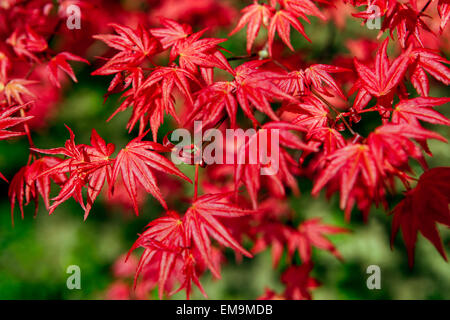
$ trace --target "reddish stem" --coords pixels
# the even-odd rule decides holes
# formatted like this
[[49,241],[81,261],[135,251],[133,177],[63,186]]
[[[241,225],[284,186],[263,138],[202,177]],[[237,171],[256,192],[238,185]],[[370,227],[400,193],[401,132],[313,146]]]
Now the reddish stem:
[[[27,123],[24,123],[24,129],[29,142],[30,148],[34,148],[34,144],[32,139],[29,127]],[[20,109],[20,113],[21,117],[25,118],[26,116],[25,111],[22,109]]]
[[194,190],[194,201],[196,201],[198,196],[198,184],[199,168],[199,164],[196,164],[195,167],[195,173]]

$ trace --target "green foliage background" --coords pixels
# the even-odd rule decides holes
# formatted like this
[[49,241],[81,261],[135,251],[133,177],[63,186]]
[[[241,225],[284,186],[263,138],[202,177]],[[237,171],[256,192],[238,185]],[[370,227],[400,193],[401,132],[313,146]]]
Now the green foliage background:
[[[64,204],[50,217],[41,204],[37,218],[33,219],[33,206],[27,207],[25,220],[19,220],[19,211],[15,211],[16,225],[12,228],[6,183],[0,182],[0,299],[101,299],[112,280],[111,266],[115,259],[128,250],[148,222],[162,213],[162,208],[154,200],[149,200],[137,218],[131,212],[127,215],[114,208],[106,208],[101,200],[97,202],[87,221],[83,223],[83,212],[73,200]],[[302,197],[288,199],[296,212],[296,220],[300,221],[312,217],[322,217],[326,222],[348,227],[353,230],[352,234],[331,237],[342,254],[345,262],[340,262],[327,252],[314,251],[315,266],[313,274],[323,285],[312,293],[315,299],[450,299],[450,266],[439,255],[432,245],[420,235],[416,251],[416,262],[413,269],[408,268],[406,252],[402,241],[398,235],[393,251],[389,246],[391,218],[381,210],[373,209],[368,223],[364,224],[359,213],[354,211],[351,224],[345,223],[335,197],[329,202],[322,197],[316,199],[310,198],[311,183],[299,179]],[[110,79],[90,76],[91,68],[78,69],[79,83],[68,88],[63,99],[46,127],[33,135],[36,145],[41,148],[48,148],[62,145],[68,136],[64,124],[68,125],[76,132],[77,143],[87,143],[93,127],[109,142],[114,142],[119,149],[130,139],[125,127],[129,114],[124,112],[107,124],[107,119],[118,104],[115,96],[103,105],[103,96]],[[281,291],[283,287],[278,278],[283,266],[273,271],[269,250],[251,260],[246,259],[240,264],[235,263],[232,255],[227,255],[229,261],[223,268],[223,280],[213,281],[209,273],[201,279],[211,299],[253,299],[263,294],[266,287]],[[376,37],[377,31],[369,31],[356,21],[349,22],[345,30],[337,32],[334,28],[327,28],[313,20],[312,25],[306,27],[307,33],[313,41],[313,45],[308,44],[297,32],[292,32],[293,45],[312,61],[329,62],[335,54],[345,52],[344,40],[366,36]],[[27,162],[28,150],[26,139],[0,143],[0,169],[9,179]],[[449,166],[450,157],[448,144],[433,141],[429,145],[435,156],[429,160],[430,167]],[[366,284],[366,268],[371,264],[379,265],[382,273],[382,290],[368,290]],[[79,265],[82,273],[82,290],[68,290],[66,286],[66,270],[69,265]],[[224,46],[237,55],[245,53],[245,30],[231,38]],[[435,85],[430,96],[450,96],[449,88]],[[440,228],[443,240],[448,249],[450,241],[449,229]],[[435,127],[441,134],[450,139],[449,128]],[[391,208],[401,199],[401,195],[390,198]],[[437,109],[450,116],[448,105]],[[369,126],[379,124],[375,118],[363,124]],[[414,164],[417,174],[423,171]],[[194,298],[202,298],[197,291]],[[174,298],[184,298],[183,293]],[[167,132],[167,125],[160,130]]]

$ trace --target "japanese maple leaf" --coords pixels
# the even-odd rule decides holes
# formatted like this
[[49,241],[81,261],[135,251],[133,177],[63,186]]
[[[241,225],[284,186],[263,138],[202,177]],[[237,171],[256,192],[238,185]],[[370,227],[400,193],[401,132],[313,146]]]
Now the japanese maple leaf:
[[419,120],[435,124],[450,125],[450,120],[443,115],[433,109],[434,106],[445,104],[450,102],[450,98],[419,97],[417,98],[406,100],[401,100],[394,108],[394,112],[393,110],[391,122],[400,124],[405,123],[420,127]]
[[233,71],[227,60],[219,50],[222,49],[219,44],[226,41],[226,39],[220,39],[210,38],[200,39],[200,38],[206,30],[194,34],[179,43],[176,47],[172,48],[170,55],[170,63],[174,62],[177,57],[179,57],[179,63],[180,67],[189,71],[195,74],[198,67],[205,68],[213,68],[215,67],[226,70],[233,74]]
[[48,64],[49,78],[52,83],[59,88],[61,86],[58,77],[58,69],[60,69],[68,75],[69,75],[74,82],[78,82],[73,71],[72,67],[68,64],[67,60],[82,62],[89,64],[89,62],[85,59],[75,55],[68,52],[61,52],[52,58]]
[[260,70],[260,67],[268,61],[263,60],[259,60],[245,63],[236,68],[235,73],[236,74],[234,82],[236,87],[236,98],[245,115],[251,119],[255,127],[257,127],[258,123],[251,108],[254,107],[261,112],[263,112],[273,120],[278,121],[279,119],[272,109],[270,103],[276,100],[284,100],[293,102],[297,101],[293,97],[283,92],[275,82],[275,80],[281,80],[281,75],[275,72],[271,71]]
[[[112,144],[106,144],[94,129],[92,132],[91,139],[91,146],[85,145],[75,145],[75,134],[68,128],[70,135],[70,139],[66,141],[65,148],[59,148],[47,150],[33,149],[35,151],[42,153],[53,155],[61,154],[69,158],[38,176],[39,177],[55,174],[61,174],[68,173],[69,177],[63,184],[59,193],[53,200],[52,204],[49,208],[49,213],[52,214],[58,206],[72,197],[81,205],[85,212],[84,217],[86,221],[94,202],[100,193],[105,182],[111,180],[111,165],[112,161],[110,158],[116,147]],[[87,202],[84,204],[82,193],[83,186],[87,188]]]
[[33,80],[19,79],[11,79],[4,87],[4,94],[6,97],[8,104],[12,105],[14,101],[20,104],[24,104],[23,97],[21,96],[26,96],[34,98],[36,96],[26,87],[38,82]]
[[331,179],[336,178],[340,180],[340,189],[341,193],[340,200],[340,206],[343,210],[347,205],[350,193],[357,182],[358,179],[361,179],[369,190],[375,193],[375,188],[379,178],[379,175],[374,157],[371,152],[370,148],[366,145],[358,144],[350,144],[338,150],[324,158],[325,167],[315,182],[312,194],[316,196],[319,192]]
[[139,184],[149,193],[159,201],[163,207],[167,209],[167,205],[163,198],[158,186],[153,170],[156,170],[170,174],[176,175],[191,183],[191,180],[186,176],[170,161],[157,152],[170,152],[170,149],[163,146],[155,142],[142,141],[147,132],[145,133],[134,139],[123,149],[119,153],[115,161],[113,169],[112,178],[113,183],[110,186],[110,191],[113,190],[114,183],[117,179],[119,173],[121,173],[123,181],[133,205],[136,215],[139,214],[137,203],[137,188]]
[[291,266],[282,274],[281,280],[286,286],[284,297],[289,300],[312,300],[310,290],[316,288],[320,285],[318,281],[310,276],[310,273],[313,267],[312,264],[303,264],[300,266]]
[[194,104],[189,83],[189,79],[190,80],[195,83],[199,84],[199,83],[195,76],[190,71],[177,67],[157,67],[151,74],[142,84],[135,95],[139,95],[143,91],[148,89],[158,84],[161,86],[162,93],[162,97],[165,108],[169,109],[171,102],[171,94],[175,87],[179,89],[180,91],[189,102],[190,104]]
[[408,253],[410,267],[414,262],[414,250],[418,232],[419,232],[433,244],[445,260],[447,260],[446,254],[436,226],[439,222],[450,229],[450,211],[449,207],[450,201],[450,167],[441,167],[431,169],[423,173],[418,182],[417,186],[406,193],[405,198],[393,209],[392,234],[391,242],[392,244],[399,229],[401,229],[403,237]]
[[272,221],[269,223],[265,223],[255,228],[255,231],[258,235],[255,241],[251,251],[253,254],[257,254],[263,251],[270,245],[271,247],[272,263],[274,267],[278,266],[284,250],[287,241],[288,241],[290,234],[287,226],[286,226],[281,223],[276,223]]
[[393,168],[401,169],[408,164],[409,157],[416,159],[424,168],[428,167],[419,146],[410,139],[414,139],[424,146],[427,139],[434,139],[446,142],[446,139],[434,132],[421,128],[420,126],[408,124],[386,124],[378,128],[368,136],[367,142],[371,150],[378,169],[383,175],[387,169],[388,173]]
[[[266,170],[265,174],[270,181],[268,184],[272,191],[280,197],[285,196],[285,190],[284,185],[289,186],[295,194],[299,194],[298,186],[290,167],[298,165],[282,147],[300,150],[316,151],[316,149],[307,145],[297,136],[288,130],[302,130],[298,126],[285,122],[271,122],[264,125],[257,133],[252,136],[238,149],[235,179],[235,190],[237,191],[241,182],[245,185],[252,201],[253,208],[257,209],[257,197],[262,185],[262,169]],[[274,135],[279,136],[279,146],[274,146],[272,140]],[[278,153],[278,157],[274,156],[274,153]],[[277,150],[272,149],[273,147],[278,148]]]
[[268,41],[269,53],[272,57],[272,47],[276,31],[284,42],[293,52],[294,50],[290,41],[290,27],[291,25],[307,39],[310,43],[311,41],[306,34],[303,26],[299,21],[295,15],[289,11],[283,10],[279,10],[272,16],[269,27],[268,32]]
[[230,192],[223,194],[207,194],[200,197],[193,202],[183,218],[185,223],[188,245],[193,244],[199,252],[204,261],[215,277],[220,278],[220,275],[213,262],[210,236],[221,244],[243,254],[248,257],[253,256],[246,250],[232,237],[230,233],[217,218],[236,218],[256,213],[254,211],[246,210],[233,205],[226,201],[226,198],[230,196]]
[[[157,265],[159,293],[161,300],[166,289],[169,278],[178,277],[178,273],[184,273],[181,288],[185,288],[188,299],[191,291],[191,282],[194,282],[205,296],[206,295],[199,281],[197,273],[195,269],[195,260],[190,251],[187,249],[186,232],[184,223],[180,216],[174,211],[168,211],[166,215],[160,218],[154,220],[147,225],[147,230],[140,236],[131,249],[130,252],[141,246],[145,249],[141,257],[136,271],[135,280],[135,286],[139,275],[147,265],[153,264]],[[176,267],[181,262],[183,265],[182,269]]]
[[[163,93],[161,85],[155,82],[154,86],[144,90],[139,90],[144,80],[144,77],[141,68],[136,68],[134,75],[130,74],[125,80],[132,84],[132,88],[128,90],[122,95],[123,101],[113,114],[109,117],[108,121],[109,121],[120,112],[124,111],[129,108],[132,108],[132,113],[127,125],[127,129],[131,132],[139,121],[139,134],[142,134],[146,129],[148,124],[150,124],[154,142],[156,141],[159,127],[164,121],[164,115],[165,113],[173,117],[176,122],[180,122],[175,110],[175,100],[172,95],[167,96],[167,91]],[[121,90],[121,85],[116,89]],[[116,91],[113,87],[112,91]]]
[[188,116],[186,121],[187,125],[191,123],[195,120],[200,120],[204,121],[203,127],[206,127],[211,124],[218,123],[225,109],[230,119],[231,128],[236,128],[236,123],[237,101],[234,93],[236,88],[233,82],[227,81],[229,82],[216,82],[204,88],[198,92],[198,95],[192,110]]
[[0,114],[0,140],[4,140],[24,135],[26,134],[24,132],[12,131],[7,129],[14,127],[18,125],[26,122],[33,118],[32,116],[18,117],[14,117],[13,115],[25,107],[21,105],[17,106],[7,109],[3,110]]
[[10,199],[12,223],[14,223],[14,211],[17,200],[21,214],[22,220],[24,217],[24,205],[28,205],[33,199],[35,204],[35,215],[37,214],[39,201],[38,200],[39,194],[43,198],[45,206],[48,210],[50,206],[50,190],[51,180],[58,184],[62,184],[66,181],[66,177],[62,174],[42,175],[43,173],[60,164],[64,160],[53,157],[43,157],[38,159],[37,159],[32,163],[25,166],[19,170],[12,180],[9,188],[8,195]]
[[301,102],[289,104],[282,107],[281,112],[288,112],[292,114],[293,118],[291,122],[300,127],[305,129],[308,133],[308,135],[316,129],[321,128],[328,127],[328,123],[330,119],[329,108],[319,99],[312,95],[303,97]]
[[304,15],[310,15],[318,17],[325,21],[326,17],[316,6],[313,1],[309,0],[271,0],[272,3],[277,2],[284,6],[287,10],[296,14],[308,21],[307,17]]
[[294,71],[289,73],[286,78],[281,81],[280,85],[283,90],[292,95],[300,95],[305,96],[311,93],[311,89],[314,89],[321,93],[323,93],[328,96],[335,94],[339,95],[342,99],[347,99],[339,86],[330,74],[352,71],[349,69],[328,65],[320,64],[314,64],[304,70]]
[[32,28],[27,24],[23,31],[19,28],[16,28],[14,32],[11,35],[6,41],[6,43],[12,46],[15,53],[20,57],[27,57],[36,62],[39,62],[39,58],[34,54],[43,52],[48,49],[48,45],[46,40]]
[[160,45],[158,40],[151,35],[149,31],[140,25],[134,30],[128,27],[115,24],[110,24],[118,35],[102,34],[104,35],[95,35],[94,38],[103,41],[110,47],[120,51],[107,61],[105,65],[92,73],[94,75],[108,75],[123,71],[130,67],[135,67],[142,63],[145,58],[152,56],[160,51]]
[[351,92],[356,89],[359,90],[354,106],[355,110],[361,110],[366,106],[369,101],[371,96],[378,97],[378,105],[385,108],[391,104],[395,90],[402,81],[409,64],[409,51],[407,51],[398,57],[391,63],[387,56],[387,51],[388,39],[386,39],[378,50],[375,61],[375,68],[371,69],[357,61],[356,58],[354,61],[355,67],[360,79],[357,82]]
[[230,32],[229,37],[236,33],[243,28],[247,23],[247,52],[250,54],[253,44],[258,34],[262,24],[268,27],[269,21],[273,13],[273,8],[265,4],[260,4],[255,0],[254,0],[253,4],[246,7],[242,10],[243,15],[239,21],[236,27]]
[[415,48],[409,56],[410,58],[410,71],[411,73],[410,78],[411,82],[417,91],[421,96],[428,96],[429,92],[429,79],[428,81],[427,73],[434,77],[437,80],[447,85],[450,85],[450,69],[444,64],[450,64],[450,62],[444,58],[437,52],[433,50],[421,48]]
[[178,44],[179,44],[185,39],[192,33],[192,27],[186,24],[180,24],[173,20],[165,18],[161,18],[161,23],[165,28],[155,28],[150,30],[150,32],[154,37],[158,38],[162,45],[164,50],[173,46],[176,48]]
[[296,231],[291,231],[287,239],[288,243],[288,253],[291,258],[297,248],[303,263],[307,263],[311,262],[312,252],[312,248],[316,247],[320,249],[330,251],[333,255],[339,259],[342,259],[341,255],[332,243],[323,235],[328,234],[334,234],[345,233],[349,231],[348,229],[338,227],[324,224],[322,223],[320,218],[313,218],[305,221],[301,223]]
[[418,45],[417,46],[423,47],[422,38],[422,32],[425,31],[433,33],[423,20],[426,16],[422,10],[418,8],[416,1],[411,1],[407,4],[405,4],[396,2],[388,11],[381,27],[381,32],[389,29],[391,38],[394,39],[393,35],[396,30],[397,32],[397,36],[402,47],[404,48],[407,46],[408,40],[415,40]]

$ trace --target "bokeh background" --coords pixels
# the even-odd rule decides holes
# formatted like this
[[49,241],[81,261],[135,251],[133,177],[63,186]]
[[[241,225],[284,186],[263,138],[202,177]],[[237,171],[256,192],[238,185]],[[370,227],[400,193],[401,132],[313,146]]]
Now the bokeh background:
[[[32,205],[26,208],[24,220],[19,219],[19,210],[15,211],[15,226],[12,227],[6,183],[0,181],[0,299],[104,299],[114,279],[112,267],[118,257],[127,252],[147,223],[162,213],[162,208],[152,199],[146,200],[139,217],[117,206],[111,206],[99,199],[87,221],[83,223],[83,211],[73,200],[63,204],[50,217],[42,205],[36,217]],[[311,183],[300,178],[301,198],[288,198],[299,220],[321,216],[325,222],[347,227],[352,230],[351,234],[331,237],[344,258],[342,263],[326,252],[314,251],[315,267],[312,274],[323,285],[312,292],[315,299],[450,299],[450,265],[444,261],[431,244],[420,236],[417,244],[415,265],[411,270],[408,266],[406,252],[402,241],[398,235],[392,251],[389,244],[391,218],[382,210],[372,209],[368,223],[363,223],[360,213],[354,212],[351,223],[345,222],[336,197],[328,201],[322,196],[316,199],[310,198]],[[117,96],[113,96],[104,104],[102,99],[111,78],[89,76],[96,66],[77,66],[78,84],[67,86],[60,102],[51,109],[45,121],[46,125],[34,132],[33,139],[39,148],[49,148],[63,145],[68,136],[64,123],[75,131],[77,143],[87,143],[93,127],[108,141],[115,143],[118,148],[126,144],[130,137],[125,128],[130,113],[121,113],[109,123],[105,121],[117,106]],[[245,259],[240,263],[236,263],[232,254],[227,252],[228,261],[222,271],[222,280],[214,281],[208,272],[201,280],[211,299],[254,299],[263,294],[266,287],[280,291],[279,273],[281,269],[273,270],[269,250],[251,259]],[[306,25],[306,32],[314,42],[309,44],[294,30],[291,37],[294,46],[306,62],[332,63],[333,56],[349,54],[346,41],[364,36],[374,39],[379,31],[369,31],[353,19],[340,28],[324,25],[312,18],[312,25]],[[28,155],[28,145],[25,139],[0,143],[0,169],[10,179],[26,162]],[[430,147],[434,154],[434,158],[428,158],[430,167],[450,165],[449,145],[432,141]],[[66,288],[67,268],[70,264],[81,267],[81,290],[70,290]],[[369,265],[378,265],[381,269],[381,290],[369,290],[366,285],[367,276],[366,269]],[[223,45],[236,55],[245,55],[245,29]],[[179,7],[155,8],[155,14],[163,12],[169,17],[184,20],[181,11],[183,1],[179,1]],[[448,87],[434,84],[430,96],[450,96]],[[376,116],[358,123],[361,132],[378,124]],[[233,25],[237,16],[233,15],[247,3],[241,1],[226,4],[235,9],[231,15]],[[448,251],[450,240],[450,231],[440,227],[441,234]],[[217,37],[225,37],[231,29],[219,27],[214,30]],[[128,10],[137,10],[136,1],[121,1]],[[450,129],[436,126],[438,132],[450,140]],[[388,199],[392,209],[401,198],[401,193]],[[450,110],[447,104],[437,109],[450,117]],[[167,122],[160,131],[167,133],[171,126]],[[413,162],[413,167],[418,175],[423,171]],[[210,12],[209,19],[217,19],[215,13]],[[196,290],[194,298],[203,298]],[[173,298],[184,298],[183,293]],[[94,62],[95,49],[90,60]],[[181,168],[188,173],[190,168]],[[148,298],[157,298],[153,293]],[[262,31],[260,38],[266,37]],[[202,26],[201,20],[196,28]]]

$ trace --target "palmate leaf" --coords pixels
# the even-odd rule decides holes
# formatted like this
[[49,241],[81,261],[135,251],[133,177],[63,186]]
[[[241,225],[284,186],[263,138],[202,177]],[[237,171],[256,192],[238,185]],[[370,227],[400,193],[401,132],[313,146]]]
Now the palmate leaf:
[[194,34],[179,42],[177,46],[172,49],[170,55],[170,62],[174,62],[177,57],[179,57],[179,63],[180,67],[189,71],[195,74],[198,67],[205,68],[213,68],[215,67],[226,70],[233,74],[233,70],[224,56],[219,50],[222,49],[219,45],[227,40],[225,39],[208,38],[200,39],[200,38],[206,30]]
[[336,234],[349,232],[349,230],[344,228],[329,225],[322,223],[320,218],[315,218],[304,221],[300,224],[297,230],[290,232],[287,241],[288,253],[291,258],[296,250],[298,250],[303,263],[310,263],[312,256],[312,248],[316,247],[320,249],[328,251],[339,259],[343,259],[332,242],[325,237],[326,234]]
[[272,47],[276,31],[282,40],[288,47],[291,51],[295,51],[290,41],[290,27],[291,25],[300,33],[304,36],[306,40],[311,41],[306,34],[302,25],[294,14],[288,11],[284,10],[280,10],[275,13],[271,19],[268,32],[268,39],[269,53],[272,57]]
[[422,96],[428,96],[429,92],[429,81],[427,76],[427,72],[429,74],[437,80],[447,85],[450,85],[450,69],[445,65],[450,63],[447,59],[443,58],[437,51],[423,48],[415,48],[409,56],[410,58],[410,66],[411,74],[410,79],[417,92]]
[[[194,282],[206,298],[206,294],[199,281],[197,273],[195,269],[195,260],[187,246],[185,227],[182,219],[175,211],[168,211],[166,215],[149,223],[145,232],[141,234],[131,249],[130,253],[139,247],[141,247],[145,249],[140,259],[135,276],[135,285],[140,274],[147,265],[152,264],[157,264],[159,295],[162,300],[164,292],[167,288],[167,284],[170,279],[177,278],[180,272],[184,275],[181,279],[182,284],[179,290],[185,288],[188,300],[191,292],[191,283]],[[180,269],[179,264],[183,265]]]
[[7,129],[17,126],[26,122],[32,119],[32,116],[20,117],[14,117],[13,115],[25,107],[23,105],[19,105],[8,109],[6,109],[0,112],[0,140],[4,140],[25,135],[25,132],[13,131]]
[[246,7],[242,10],[243,15],[235,28],[230,32],[229,37],[236,33],[243,28],[247,23],[247,52],[250,54],[253,44],[257,36],[262,25],[269,26],[269,20],[273,14],[273,8],[265,4],[260,4],[255,0],[253,4]]
[[[70,139],[66,141],[64,148],[59,148],[47,150],[37,149],[31,149],[36,152],[53,155],[62,155],[68,158],[58,163],[44,172],[37,176],[37,178],[49,177],[54,175],[69,174],[69,176],[62,184],[59,194],[53,200],[53,204],[48,208],[51,215],[59,205],[71,198],[73,198],[81,205],[85,212],[84,217],[86,221],[94,202],[100,193],[106,181],[111,182],[111,166],[112,160],[110,158],[116,147],[112,144],[107,144],[98,134],[95,130],[92,130],[91,139],[91,145],[76,145],[75,140],[75,136],[71,129],[67,127],[70,133]],[[87,188],[87,201],[85,205],[82,193],[83,188]]]
[[[134,139],[123,149],[119,153],[114,164],[112,176],[112,181],[116,181],[120,172],[124,185],[132,202],[136,215],[140,214],[139,213],[137,202],[137,188],[139,184],[149,193],[153,195],[161,204],[167,210],[167,206],[157,185],[153,170],[158,170],[165,173],[176,175],[189,182],[192,183],[190,179],[186,176],[170,161],[157,152],[171,152],[169,149],[155,142],[143,141],[142,140],[148,132],[145,133]],[[113,190],[114,182],[110,186],[110,191]]]
[[410,267],[414,262],[414,251],[418,232],[428,239],[436,248],[445,260],[447,260],[446,254],[436,226],[437,222],[449,228],[450,228],[450,211],[449,207],[450,201],[450,167],[440,167],[431,169],[423,173],[418,182],[417,186],[413,189],[407,192],[404,199],[396,206],[392,212],[393,216],[391,242],[392,244],[399,229],[401,229],[403,237],[408,253]]
[[199,252],[204,261],[215,277],[220,278],[220,275],[213,262],[212,251],[212,247],[210,237],[213,238],[221,244],[243,254],[248,257],[253,256],[246,250],[232,237],[230,233],[217,218],[235,218],[253,214],[255,211],[246,210],[230,204],[225,201],[232,193],[225,193],[223,194],[207,194],[200,197],[193,202],[183,218],[185,223],[188,244],[192,243]]
[[[244,143],[237,149],[237,159],[235,179],[235,192],[237,192],[241,183],[245,185],[252,201],[252,205],[255,210],[258,206],[258,193],[262,186],[262,178],[261,169],[264,168],[271,174],[267,174],[268,185],[274,193],[274,196],[284,197],[285,193],[285,185],[292,189],[294,194],[298,195],[299,191],[297,182],[293,174],[291,169],[298,165],[283,147],[298,150],[303,150],[313,152],[318,150],[314,147],[308,146],[296,135],[289,130],[300,131],[303,129],[291,123],[278,121],[267,123]],[[279,143],[278,150],[272,150],[272,135],[279,135]],[[276,157],[273,152],[280,152]]]
[[315,182],[312,194],[317,195],[322,188],[331,180],[337,177],[340,181],[340,192],[341,190],[340,205],[341,209],[346,208],[350,193],[357,182],[358,179],[362,179],[367,188],[373,193],[378,182],[379,176],[374,158],[368,146],[360,144],[350,144],[336,151],[325,158],[326,166]]
[[150,30],[150,32],[154,37],[158,38],[162,45],[164,50],[173,46],[176,48],[178,44],[192,33],[192,27],[186,24],[180,24],[173,20],[166,18],[161,18],[161,23],[165,28],[155,28]]
[[367,142],[370,148],[378,169],[381,174],[385,175],[386,171],[389,172],[394,168],[403,169],[408,167],[408,159],[411,158],[415,159],[421,164],[423,168],[428,168],[420,147],[410,139],[414,139],[418,142],[424,145],[429,138],[446,142],[446,139],[434,132],[421,128],[421,127],[408,124],[387,124],[377,128],[374,132],[369,135]]
[[[24,123],[32,119],[32,116],[24,117],[14,117],[13,115],[22,109],[25,106],[17,106],[7,109],[3,110],[0,114],[0,140],[4,140],[25,135],[25,132],[13,131],[8,129]],[[8,182],[8,181],[0,172],[0,179],[4,180],[4,181]]]
[[76,77],[72,68],[67,61],[68,60],[83,62],[89,65],[89,62],[85,59],[75,55],[68,52],[61,52],[55,56],[50,60],[48,64],[49,76],[50,81],[57,87],[62,87],[58,79],[58,69],[59,69],[66,73],[74,82],[78,82],[77,81]]
[[316,279],[310,276],[313,266],[311,263],[305,263],[299,266],[291,266],[282,274],[281,281],[286,285],[286,289],[284,293],[284,298],[291,300],[312,300],[310,290],[316,288],[321,285]]
[[249,61],[236,68],[235,73],[236,74],[234,82],[236,86],[236,98],[245,114],[247,116],[251,119],[255,127],[259,126],[251,107],[254,107],[268,116],[275,121],[279,121],[278,117],[272,109],[270,103],[276,100],[282,101],[284,100],[293,102],[297,101],[292,96],[285,93],[274,82],[281,79],[282,75],[272,71],[260,70],[260,67],[266,63],[266,60]]
[[407,54],[403,54],[397,58],[391,63],[390,62],[387,56],[387,51],[388,39],[386,39],[378,51],[376,57],[374,70],[372,70],[355,60],[355,66],[359,76],[362,80],[367,91],[374,96],[378,97],[386,95],[398,85],[402,79],[407,69],[409,60]]
[[171,94],[175,87],[179,89],[180,91],[191,104],[194,104],[189,82],[191,81],[200,85],[194,74],[187,70],[177,67],[157,67],[151,74],[142,84],[137,90],[136,95],[139,95],[147,89],[152,89],[156,84],[161,86],[163,101],[166,109],[170,108],[169,104],[171,103]]
[[450,125],[450,120],[446,117],[433,109],[432,107],[448,103],[450,102],[450,98],[421,97],[412,99],[400,101],[394,108],[392,115],[392,122],[400,124],[405,123],[420,127],[419,120],[435,124]]
[[131,67],[135,67],[142,63],[145,58],[152,56],[160,51],[160,44],[158,40],[150,34],[148,30],[140,25],[134,30],[126,26],[115,24],[110,24],[110,25],[118,35],[105,34],[99,35],[95,35],[94,38],[103,41],[110,47],[120,51],[107,61],[105,65],[92,73],[92,75],[108,75],[118,73]]
[[355,83],[349,94],[358,91],[353,107],[358,111],[366,107],[372,96],[378,98],[377,105],[382,115],[384,111],[380,108],[390,108],[394,95],[398,91],[398,86],[402,84],[406,72],[410,63],[410,57],[411,47],[400,55],[391,63],[388,58],[387,53],[388,39],[387,37],[378,50],[375,60],[375,64],[372,69],[359,62],[355,57],[354,62],[359,78]]

